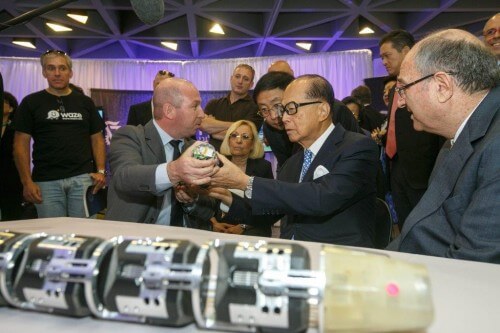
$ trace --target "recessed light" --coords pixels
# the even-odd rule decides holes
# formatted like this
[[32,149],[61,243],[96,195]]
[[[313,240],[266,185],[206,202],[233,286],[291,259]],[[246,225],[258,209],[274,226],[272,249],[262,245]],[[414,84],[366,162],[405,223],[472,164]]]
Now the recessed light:
[[169,42],[163,41],[165,42],[161,42],[162,45],[166,47],[176,51],[178,47],[178,44],[174,42]]
[[298,42],[295,44],[299,47],[308,51],[311,49],[312,43],[304,42]]
[[12,43],[23,47],[34,49],[36,49],[36,46],[34,45],[34,41],[28,40],[20,40],[16,39],[12,41]]
[[215,34],[219,34],[224,35],[225,33],[223,29],[220,24],[216,23],[215,23],[209,31],[210,32]]
[[362,28],[359,32],[359,34],[371,34],[375,33],[375,31],[369,27],[366,27]]
[[83,24],[87,24],[86,23],[88,19],[88,15],[84,13],[69,12],[68,14],[67,12],[67,16],[73,19],[74,20],[79,22]]
[[50,27],[53,31],[60,32],[72,31],[74,29],[55,23],[51,23],[47,22],[46,25]]

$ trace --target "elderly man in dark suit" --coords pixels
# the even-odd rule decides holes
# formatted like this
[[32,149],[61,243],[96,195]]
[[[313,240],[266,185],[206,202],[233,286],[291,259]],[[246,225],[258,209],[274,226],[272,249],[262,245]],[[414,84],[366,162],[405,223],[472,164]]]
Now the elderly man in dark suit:
[[500,103],[499,72],[494,55],[476,37],[462,30],[450,29],[433,34],[419,42],[408,54],[403,62],[398,79],[399,106],[406,106],[411,115],[415,130],[423,130],[440,135],[448,139],[440,152],[430,179],[429,187],[419,203],[410,214],[399,237],[388,248],[405,252],[495,263],[500,263]]
[[281,110],[283,114],[282,120],[290,141],[299,143],[304,149],[291,157],[283,166],[277,180],[264,179],[259,177],[249,177],[223,157],[224,166],[212,178],[211,184],[215,186],[245,190],[246,199],[232,196],[225,190],[213,188],[211,195],[224,201],[230,208],[225,218],[244,224],[250,214],[262,215],[262,221],[272,219],[276,220],[286,214],[286,222],[281,231],[282,238],[357,246],[372,247],[374,232],[375,186],[378,158],[378,150],[376,144],[369,138],[358,133],[347,131],[339,124],[333,124],[331,115],[334,96],[333,89],[327,80],[317,75],[304,75],[294,80],[286,89],[283,95]]
[[154,118],[144,126],[124,126],[114,133],[110,147],[109,160],[112,176],[108,194],[108,207],[106,218],[110,220],[149,223],[176,226],[184,226],[182,206],[174,199],[173,188],[181,182],[190,183],[196,181],[200,184],[210,181],[209,176],[214,172],[215,160],[198,160],[192,157],[193,145],[180,156],[180,152],[187,143],[185,139],[193,135],[199,127],[204,116],[199,92],[191,82],[176,78],[170,78],[161,82],[155,89],[153,98],[154,108]]
[[[147,101],[136,104],[130,106],[128,116],[127,125],[132,125],[136,126],[140,125],[144,125],[152,119],[153,115],[153,99]],[[174,73],[164,70],[160,70],[156,75],[153,81],[153,91],[159,83],[163,80],[167,78],[175,77]]]

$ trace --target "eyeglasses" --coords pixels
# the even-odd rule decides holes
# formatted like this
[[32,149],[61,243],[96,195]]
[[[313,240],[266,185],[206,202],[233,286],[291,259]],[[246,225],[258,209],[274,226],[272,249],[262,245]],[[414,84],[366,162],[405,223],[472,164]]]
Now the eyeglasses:
[[315,104],[319,104],[324,102],[320,101],[316,101],[301,103],[297,103],[293,101],[290,102],[283,106],[283,111],[287,113],[289,115],[293,115],[297,113],[299,107]]
[[483,32],[483,36],[489,38],[487,37],[491,37],[495,35],[499,29],[495,28],[490,28],[492,29],[488,29],[488,30]]
[[229,136],[229,138],[234,140],[238,138],[239,138],[244,141],[248,141],[253,140],[253,137],[248,134],[244,133],[243,134],[231,133]]
[[159,70],[158,73],[158,75],[164,76],[167,75],[169,77],[175,77],[175,74],[172,73],[168,71],[164,70]]
[[65,113],[65,107],[61,98],[59,97],[58,96],[57,101],[59,105],[59,109],[60,113]]
[[[414,85],[427,79],[432,77],[439,72],[435,72],[437,73],[430,74],[423,77],[407,84],[399,87],[396,87],[395,90],[398,93],[401,98],[405,98],[405,90]],[[453,75],[456,73],[450,72],[445,73],[449,75]]]
[[283,114],[284,108],[285,107],[281,104],[275,104],[269,109],[265,108],[260,108],[258,112],[256,113],[260,116],[264,118],[266,118],[271,115],[271,111],[274,112],[279,118]]
[[53,50],[48,50],[41,55],[44,56],[45,56],[49,54],[53,53],[61,55],[67,55],[66,52],[62,51],[63,50],[59,50],[51,49]]

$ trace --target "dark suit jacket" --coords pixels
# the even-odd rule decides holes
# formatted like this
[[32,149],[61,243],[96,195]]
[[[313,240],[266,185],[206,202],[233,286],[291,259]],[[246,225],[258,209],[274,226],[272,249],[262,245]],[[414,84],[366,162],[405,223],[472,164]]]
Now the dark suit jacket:
[[[108,207],[105,219],[121,221],[156,223],[159,214],[163,203],[164,192],[160,193],[156,191],[155,177],[157,165],[166,162],[166,157],[161,138],[152,121],[143,126],[125,126],[116,131],[113,135],[109,153],[109,160],[111,175],[111,180],[108,191]],[[191,142],[186,142],[185,147]]]
[[406,220],[400,237],[390,244],[388,249],[420,254],[496,263],[500,263],[500,96],[500,87],[496,87],[486,97],[472,115],[452,148],[443,147],[431,176],[429,187],[417,206],[413,210]]
[[140,125],[144,125],[152,119],[152,115],[151,100],[150,100],[130,106],[127,121],[127,125],[132,125],[136,126]]
[[380,127],[385,121],[385,117],[381,114],[374,108],[370,105],[366,105],[361,108],[359,118],[359,126],[364,129],[371,133],[375,129]]
[[[252,215],[264,215],[259,222],[271,219],[275,221],[285,214],[287,221],[282,227],[281,237],[302,240],[345,245],[373,247],[375,199],[375,181],[378,159],[378,148],[370,138],[354,132],[347,131],[340,125],[336,125],[334,130],[327,139],[314,159],[302,183],[298,183],[303,161],[303,152],[298,152],[286,162],[278,176],[278,181],[255,177],[253,185],[252,199],[249,201],[235,197],[229,211],[233,218],[244,223],[245,219],[251,220],[248,213],[251,204]],[[326,169],[326,174],[313,180],[314,171],[321,166]]]
[[[411,115],[405,107],[396,111],[396,132],[397,152],[392,160],[392,168],[400,168],[400,172],[394,172],[393,174],[402,175],[408,183],[413,189],[423,189],[427,188],[428,180],[434,166],[435,160],[444,141],[443,138],[437,135],[421,131],[416,131],[413,126]],[[390,122],[393,97],[394,95],[394,87],[391,91],[389,108],[388,123]]]

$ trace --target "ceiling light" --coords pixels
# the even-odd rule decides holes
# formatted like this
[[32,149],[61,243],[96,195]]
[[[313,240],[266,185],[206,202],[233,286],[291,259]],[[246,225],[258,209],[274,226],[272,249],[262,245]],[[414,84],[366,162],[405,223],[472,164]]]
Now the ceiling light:
[[166,47],[175,51],[177,50],[178,46],[178,44],[174,42],[169,42],[165,41],[160,43],[162,44],[162,45]]
[[358,30],[360,35],[370,34],[374,34],[375,32],[373,28],[373,24],[362,16],[361,15],[358,19]]
[[311,49],[312,43],[306,42],[298,42],[295,44],[299,47],[308,51]]
[[11,42],[14,44],[24,47],[34,49],[36,49],[35,42],[34,40],[30,39],[15,39]]
[[60,32],[72,31],[73,29],[70,28],[56,23],[51,23],[47,22],[46,25],[50,27],[53,31]]
[[215,23],[209,31],[211,32],[211,33],[224,35],[225,33],[223,29],[220,24],[216,23]]
[[88,16],[86,12],[78,12],[72,11],[67,13],[67,16],[73,19],[74,20],[79,22],[85,25],[88,19]]

